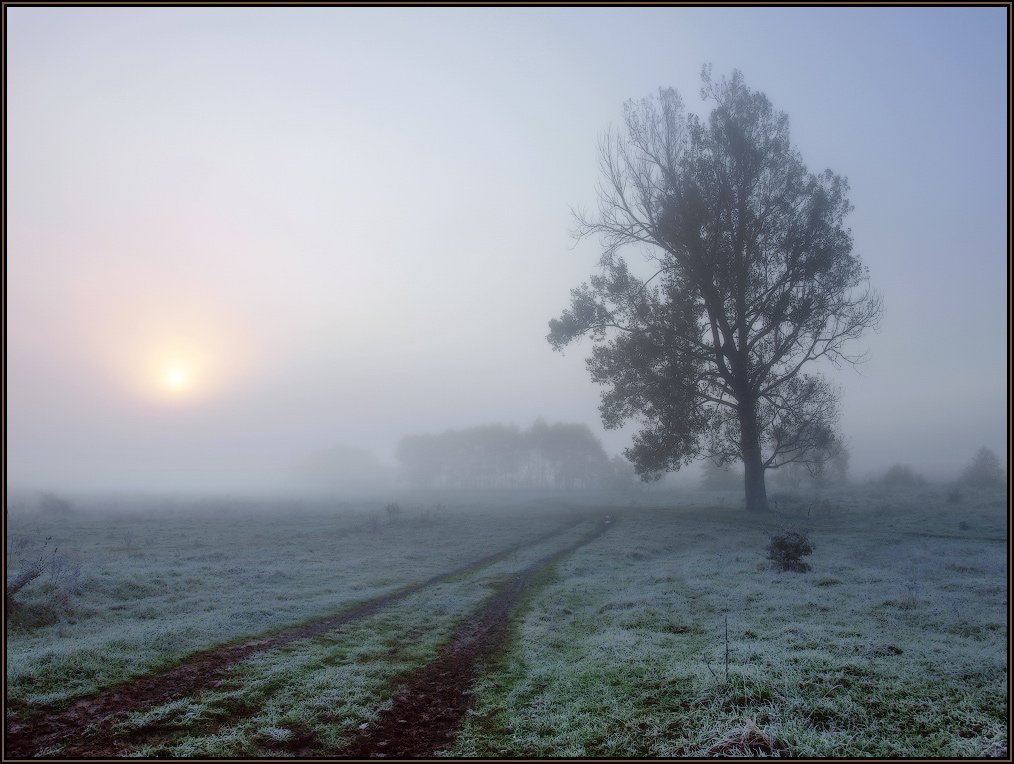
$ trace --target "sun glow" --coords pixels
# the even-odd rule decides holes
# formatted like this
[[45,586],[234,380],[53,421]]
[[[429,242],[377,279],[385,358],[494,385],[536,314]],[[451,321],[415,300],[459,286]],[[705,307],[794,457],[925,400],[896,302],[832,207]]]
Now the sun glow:
[[249,341],[250,332],[220,305],[208,301],[176,295],[162,303],[151,296],[146,302],[135,298],[108,307],[101,315],[102,321],[96,324],[96,347],[103,360],[103,371],[126,393],[140,401],[170,408],[200,406],[218,399],[250,377],[254,360]]
[[176,364],[165,367],[162,377],[165,388],[171,392],[176,393],[183,393],[190,387],[191,381],[191,375],[188,369],[182,365]]
[[210,392],[208,388],[212,386],[208,378],[210,367],[206,353],[202,353],[195,343],[183,343],[175,342],[157,345],[150,351],[148,359],[148,391],[157,393],[164,402],[191,402],[202,397]]

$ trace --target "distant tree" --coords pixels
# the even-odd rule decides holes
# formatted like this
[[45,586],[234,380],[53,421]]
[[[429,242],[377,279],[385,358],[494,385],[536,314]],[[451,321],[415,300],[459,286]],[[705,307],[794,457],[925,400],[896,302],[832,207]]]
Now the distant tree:
[[849,482],[849,471],[851,454],[850,450],[844,442],[840,442],[839,449],[825,461],[817,463],[821,465],[822,471],[821,475],[825,481],[834,484],[843,484]]
[[730,465],[721,465],[707,458],[702,464],[701,487],[705,490],[719,490],[723,491],[736,490],[742,487],[742,474],[740,470],[732,469]]
[[831,450],[809,459],[790,463],[777,470],[774,477],[779,484],[797,489],[807,480],[816,487],[826,487],[834,485],[841,485],[847,482],[851,452],[840,438]]
[[582,424],[559,423],[548,425],[537,421],[526,434],[526,442],[549,467],[551,471],[553,487],[566,488],[588,487],[607,481],[611,471],[608,457],[601,444],[588,427]]
[[609,459],[610,472],[608,479],[608,486],[616,490],[626,490],[638,487],[639,482],[634,467],[627,459],[620,455],[615,455]]
[[786,488],[799,489],[805,479],[809,477],[804,465],[794,463],[790,463],[777,469],[772,476],[772,482]]
[[487,425],[460,430],[450,430],[438,435],[413,435],[404,437],[397,446],[396,456],[407,478],[419,487],[492,489],[499,488],[584,488],[605,486],[613,481],[616,471],[600,442],[586,425],[567,423],[549,424],[540,418],[526,431],[502,425]]
[[971,487],[994,488],[1002,487],[1006,484],[1003,468],[999,458],[992,450],[982,446],[962,473],[959,479],[959,483]]
[[918,474],[908,465],[896,464],[889,468],[880,481],[885,486],[897,488],[909,488],[921,485],[925,482],[924,478]]
[[[593,217],[578,216],[577,236],[600,235],[605,243],[600,273],[572,292],[571,306],[550,323],[549,341],[558,351],[584,335],[595,343],[587,364],[593,381],[606,386],[600,409],[605,427],[614,429],[633,417],[642,425],[626,454],[644,480],[655,480],[705,454],[720,462],[743,461],[747,510],[766,511],[765,470],[831,454],[836,440],[838,395],[821,376],[803,372],[818,359],[850,364],[860,359],[846,347],[879,321],[881,301],[868,287],[867,270],[857,255],[845,220],[850,209],[847,180],[829,171],[811,174],[790,142],[787,116],[775,110],[765,95],[747,88],[739,71],[718,83],[704,69],[702,95],[717,104],[706,122],[687,112],[675,89],[625,106],[625,133],[606,136],[601,145],[600,211]],[[636,275],[617,252],[628,244],[642,248],[651,266],[647,277]]]

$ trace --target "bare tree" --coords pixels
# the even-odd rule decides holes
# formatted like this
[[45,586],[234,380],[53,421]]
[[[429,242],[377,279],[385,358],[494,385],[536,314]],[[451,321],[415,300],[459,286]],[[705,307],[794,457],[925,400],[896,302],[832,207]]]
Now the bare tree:
[[[829,171],[813,175],[790,143],[787,116],[774,110],[767,97],[746,87],[739,72],[716,83],[704,67],[702,96],[716,103],[706,123],[686,111],[676,90],[660,89],[658,97],[625,104],[624,131],[606,135],[601,144],[600,204],[597,216],[578,215],[577,236],[600,235],[604,245],[600,273],[573,291],[571,306],[550,323],[549,342],[558,350],[584,335],[594,340],[588,367],[593,381],[606,386],[600,409],[605,426],[614,429],[633,417],[642,426],[626,454],[644,480],[657,479],[705,454],[721,463],[743,460],[747,510],[766,511],[765,469],[830,456],[835,452],[838,395],[823,377],[803,370],[821,358],[833,364],[855,364],[861,359],[846,346],[880,321],[881,301],[868,285],[867,270],[856,253],[845,219],[850,210],[845,179]],[[631,244],[641,248],[652,273],[637,277],[618,251]]]

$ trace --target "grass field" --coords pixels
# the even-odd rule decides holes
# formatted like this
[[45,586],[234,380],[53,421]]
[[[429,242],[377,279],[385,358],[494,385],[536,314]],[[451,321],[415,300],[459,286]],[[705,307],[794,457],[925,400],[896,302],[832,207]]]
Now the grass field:
[[18,558],[32,558],[49,538],[48,548],[81,570],[69,587],[46,572],[24,595],[25,607],[10,624],[7,669],[9,698],[45,704],[79,695],[144,672],[160,669],[197,650],[331,613],[540,534],[560,524],[560,516],[534,511],[508,512],[418,509],[390,524],[379,507],[361,510],[283,514],[230,512],[218,515],[193,512],[107,516],[82,513],[63,518],[10,517],[7,546],[28,542],[19,555],[9,555],[9,570],[17,570]]
[[[820,500],[783,495],[768,517],[746,516],[733,495],[643,495],[637,502],[591,501],[588,508],[610,506],[615,526],[540,574],[514,611],[508,643],[480,669],[452,756],[675,756],[749,752],[798,756],[960,756],[1007,755],[1007,497],[966,492],[956,504],[942,487],[917,492],[898,495],[866,488]],[[454,632],[509,576],[587,531],[587,521],[525,546],[573,518],[575,508],[543,502],[504,507],[451,506],[435,513],[408,501],[399,519],[390,523],[378,506],[288,513],[80,515],[47,519],[11,515],[8,529],[9,573],[48,542],[65,561],[22,592],[23,607],[8,621],[8,720],[54,709],[102,688],[175,665],[195,651],[264,634],[333,613],[521,543],[516,551],[409,595],[340,629],[266,650],[234,664],[217,686],[115,718],[114,728],[136,754],[182,756],[328,755],[384,712],[404,676],[430,662]],[[806,531],[815,546],[808,574],[774,572],[764,549],[772,533],[787,528]]]

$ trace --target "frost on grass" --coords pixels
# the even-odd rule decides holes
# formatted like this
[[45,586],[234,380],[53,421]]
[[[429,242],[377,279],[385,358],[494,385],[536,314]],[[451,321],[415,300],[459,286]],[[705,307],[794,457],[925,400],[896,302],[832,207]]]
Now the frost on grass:
[[[203,711],[201,726],[191,729],[162,723],[188,704],[181,702],[152,715],[144,732],[162,736],[161,744],[146,746],[143,755],[164,757],[253,756],[278,755],[280,751],[303,751],[305,746],[316,756],[341,749],[364,724],[371,724],[390,702],[391,688],[400,676],[432,660],[458,623],[492,593],[496,583],[588,529],[581,525],[550,540],[534,545],[478,571],[417,592],[363,620],[351,622],[334,631],[259,653],[234,666],[219,686],[201,693],[193,700]],[[285,733],[270,730],[290,731],[291,738],[280,739]],[[434,619],[435,611],[445,615]]]
[[[7,646],[8,697],[30,703],[55,703],[176,664],[188,654],[247,635],[257,635],[335,612],[489,554],[493,550],[536,536],[560,525],[560,513],[527,510],[513,513],[483,509],[446,509],[437,519],[421,517],[419,508],[406,505],[399,522],[368,533],[361,520],[378,508],[350,508],[343,513],[323,512],[223,515],[184,511],[128,517],[81,514],[59,519],[12,515],[9,519],[9,538],[50,538],[49,545],[68,557],[85,560],[71,594],[53,616],[9,632]],[[27,612],[43,612],[53,601],[49,572],[17,593]]]
[[[613,531],[560,565],[558,578],[530,601],[513,646],[477,685],[475,708],[453,753],[464,756],[703,756],[720,741],[748,743],[747,720],[794,756],[982,756],[995,741],[1006,742],[1006,544],[1003,496],[954,509],[943,490],[924,493],[899,497],[877,490],[834,496],[834,512],[806,514],[806,505],[747,522],[735,508],[640,510],[623,512]],[[762,548],[775,530],[787,526],[805,529],[814,543],[813,563],[820,576],[788,576],[773,571]],[[958,517],[976,530],[962,531]]]
[[293,735],[292,731],[288,729],[279,727],[267,727],[261,730],[261,734],[267,739],[272,742],[285,742],[291,739]]
[[[732,501],[704,506],[691,495],[678,507],[612,510],[617,521],[608,533],[564,560],[525,602],[510,646],[479,679],[462,735],[449,754],[463,756],[703,756],[721,741],[757,742],[747,723],[796,756],[977,757],[1007,750],[1006,498],[965,490],[958,506],[939,488],[903,495],[877,488],[833,497],[833,511],[807,511],[808,502],[788,505],[765,518],[745,518]],[[6,669],[18,700],[58,700],[172,661],[199,647],[315,617],[475,558],[559,524],[552,514],[494,518],[463,513],[415,524],[407,504],[402,519],[370,533],[355,516],[238,523],[231,519],[142,519],[129,548],[96,521],[75,517],[61,548],[78,542],[93,560],[73,603],[77,622],[10,634]],[[269,730],[310,731],[323,750],[336,750],[384,707],[396,677],[430,660],[455,626],[504,577],[545,553],[545,547],[528,549],[474,574],[448,581],[339,631],[259,654],[235,668],[218,688],[126,719],[122,729],[162,738],[139,750],[147,756],[255,756],[290,749]],[[814,542],[814,576],[789,576],[772,571],[763,551],[768,538],[783,526],[803,529]]]

